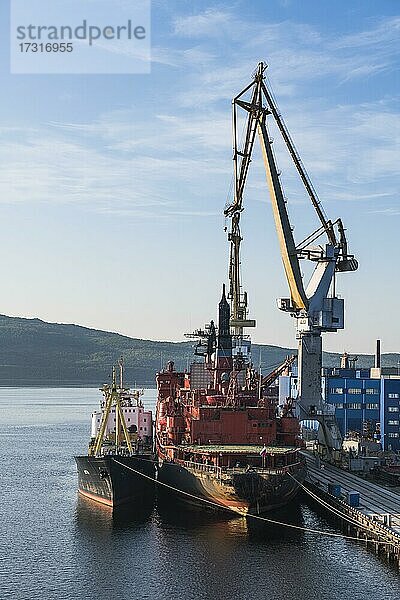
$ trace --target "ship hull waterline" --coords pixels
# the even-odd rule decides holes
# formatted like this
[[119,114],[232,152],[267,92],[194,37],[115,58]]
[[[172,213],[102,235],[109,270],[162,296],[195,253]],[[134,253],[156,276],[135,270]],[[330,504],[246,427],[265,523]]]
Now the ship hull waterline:
[[191,509],[206,511],[223,512],[228,517],[233,518],[237,515],[244,516],[248,514],[261,515],[285,506],[295,498],[306,475],[306,467],[302,464],[291,468],[290,472],[273,474],[259,473],[255,471],[233,475],[230,483],[225,483],[212,473],[200,473],[174,462],[159,460],[158,471],[158,481],[162,484],[166,484],[168,490],[159,485],[159,497],[170,504],[171,493],[181,506]]
[[130,505],[134,508],[140,508],[154,504],[155,496],[155,468],[152,454],[148,453],[138,456],[131,456],[107,455],[102,457],[84,456],[75,456],[78,474],[78,491],[81,496],[97,502],[113,509],[117,507]]

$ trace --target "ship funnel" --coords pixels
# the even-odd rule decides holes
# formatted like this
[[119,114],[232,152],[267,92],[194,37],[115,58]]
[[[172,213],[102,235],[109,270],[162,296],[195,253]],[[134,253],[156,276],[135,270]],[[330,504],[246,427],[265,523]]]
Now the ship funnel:
[[232,342],[230,332],[230,307],[228,302],[226,298],[225,285],[223,283],[222,292],[222,296],[219,305],[218,333],[218,347],[231,348],[232,346]]

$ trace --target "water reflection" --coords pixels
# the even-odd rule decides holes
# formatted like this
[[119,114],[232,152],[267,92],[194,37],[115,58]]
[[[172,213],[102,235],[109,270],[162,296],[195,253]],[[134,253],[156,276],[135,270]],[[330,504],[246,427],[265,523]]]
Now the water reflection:
[[235,516],[230,512],[217,511],[206,506],[203,509],[199,507],[189,506],[180,500],[177,496],[169,494],[169,495],[159,493],[157,501],[157,519],[161,526],[176,527],[187,530],[218,523],[228,523],[232,521],[246,521],[242,516]]
[[[160,526],[169,529],[176,529],[190,531],[195,529],[212,527],[216,530],[224,530],[225,534],[230,534],[247,538],[253,541],[292,541],[300,542],[305,534],[301,528],[305,526],[301,503],[295,500],[287,506],[270,512],[264,515],[266,520],[257,519],[250,516],[244,517],[227,512],[194,508],[186,505],[170,495],[168,503],[168,497],[163,497],[163,501],[158,500],[157,507],[154,517]],[[296,527],[285,527],[278,523],[290,524]]]
[[[250,517],[247,518],[247,527],[249,538],[253,541],[274,541],[295,542],[300,543],[304,536],[304,530],[295,528],[298,527],[305,527],[304,519],[302,509],[300,502],[295,500],[286,506],[267,513],[262,516],[271,521],[276,521],[276,523],[272,522],[264,521]],[[295,526],[295,527],[288,527],[278,524],[283,523]]]
[[78,528],[84,532],[91,532],[102,535],[120,529],[141,529],[143,525],[150,520],[154,507],[151,503],[145,506],[122,506],[113,509],[90,499],[78,495],[75,512],[75,521]]
[[[175,529],[188,532],[202,528],[213,528],[216,532],[223,531],[225,535],[233,535],[248,538],[253,541],[273,540],[300,541],[305,533],[300,529],[285,527],[278,524],[224,512],[202,510],[189,507],[184,508],[182,503],[177,503],[175,498],[170,496],[168,501],[158,501],[156,507],[152,505],[144,506],[129,506],[112,509],[99,503],[78,495],[75,512],[75,520],[77,528],[84,533],[88,533],[92,536],[102,537],[117,530],[142,530],[144,524],[151,522],[160,528],[167,530]],[[291,524],[300,527],[305,527],[301,505],[298,501],[291,504],[279,510],[272,511],[265,516],[268,520]]]

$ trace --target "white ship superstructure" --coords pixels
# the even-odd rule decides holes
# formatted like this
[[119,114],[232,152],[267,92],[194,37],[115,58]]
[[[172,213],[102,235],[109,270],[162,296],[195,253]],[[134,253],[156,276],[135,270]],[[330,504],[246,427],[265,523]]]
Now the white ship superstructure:
[[[127,428],[130,434],[137,434],[138,439],[145,441],[152,437],[152,412],[145,409],[141,400],[142,391],[137,390],[133,391],[129,390],[123,390],[120,394],[120,407],[124,417]],[[93,412],[91,416],[91,437],[96,438],[100,429],[106,400],[102,399],[100,406],[100,410]],[[115,434],[117,418],[115,405],[109,411],[104,434],[106,438],[111,434]]]

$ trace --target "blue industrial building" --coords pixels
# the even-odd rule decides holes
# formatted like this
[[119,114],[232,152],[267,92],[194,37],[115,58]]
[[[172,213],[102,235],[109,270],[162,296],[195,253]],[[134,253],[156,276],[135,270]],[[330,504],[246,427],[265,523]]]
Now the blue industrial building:
[[[323,388],[322,393],[326,403],[334,405],[336,418],[342,435],[346,436],[349,432],[367,433],[374,436],[379,441],[385,451],[400,452],[400,369],[392,368],[380,368],[380,344],[378,340],[374,367],[357,369],[354,361],[348,355],[344,354],[339,368],[323,368]],[[279,377],[279,401],[282,405],[287,397],[297,398],[297,374],[295,366],[291,374]],[[317,426],[316,422],[306,422],[309,427]]]
[[400,451],[400,430],[399,426],[400,414],[400,378],[387,378],[382,375],[381,380],[380,409],[380,420],[381,438],[383,441],[383,445],[386,450]]
[[325,401],[335,406],[335,413],[341,431],[344,436],[351,431],[362,433],[368,431],[375,434],[376,439],[380,439],[383,449],[387,451],[400,452],[400,376],[392,374],[386,374],[384,369],[375,367],[370,369],[353,369],[345,368],[329,369],[325,371]]

